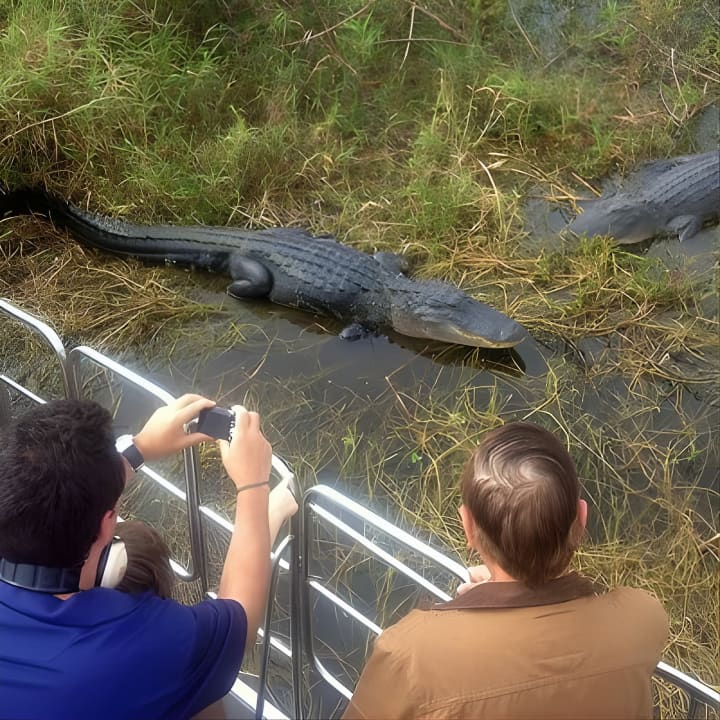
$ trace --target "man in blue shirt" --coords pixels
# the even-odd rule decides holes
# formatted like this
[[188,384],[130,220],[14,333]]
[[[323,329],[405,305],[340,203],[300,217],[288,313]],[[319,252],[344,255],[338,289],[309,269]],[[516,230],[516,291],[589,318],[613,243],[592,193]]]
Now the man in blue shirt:
[[214,402],[196,395],[186,395],[154,414],[122,455],[116,451],[109,412],[90,401],[54,401],[30,410],[6,431],[0,443],[0,718],[114,718],[123,719],[188,718],[227,693],[238,672],[246,646],[252,645],[264,611],[269,580],[268,486],[272,448],[261,433],[258,415],[238,407],[232,442],[220,441],[224,466],[238,490],[234,528],[217,597],[189,607],[148,593],[134,596],[98,586],[116,523],[116,505],[128,477],[146,460],[155,460],[210,438],[200,433],[185,433],[185,425]]

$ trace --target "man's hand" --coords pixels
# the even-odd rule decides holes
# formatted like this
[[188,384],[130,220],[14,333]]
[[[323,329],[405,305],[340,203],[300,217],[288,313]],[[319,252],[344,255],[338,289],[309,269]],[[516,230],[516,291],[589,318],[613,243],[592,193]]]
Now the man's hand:
[[270,581],[270,553],[271,547],[268,511],[269,481],[273,449],[260,430],[260,418],[256,412],[249,412],[241,406],[234,406],[236,421],[231,441],[218,440],[224,467],[238,490],[236,504],[234,528],[225,560],[218,590],[218,598],[234,599],[243,606],[247,619],[246,651],[254,646],[257,630],[264,616]]
[[209,441],[213,438],[201,433],[186,433],[185,426],[198,416],[199,412],[203,409],[215,406],[215,402],[202,396],[194,394],[185,394],[170,404],[155,411],[140,432],[134,436],[134,442],[146,461],[150,461],[159,459],[204,441]]
[[272,448],[260,429],[260,421],[258,413],[247,411],[243,406],[232,406],[236,416],[233,436],[230,442],[223,440],[218,440],[222,460],[226,470],[238,490],[248,485],[265,482],[269,479],[272,459]]
[[463,583],[457,588],[456,595],[458,596],[463,594],[474,587],[480,584],[483,584],[491,580],[491,574],[489,569],[484,565],[480,565],[478,566],[473,566],[468,568],[470,578],[469,582]]

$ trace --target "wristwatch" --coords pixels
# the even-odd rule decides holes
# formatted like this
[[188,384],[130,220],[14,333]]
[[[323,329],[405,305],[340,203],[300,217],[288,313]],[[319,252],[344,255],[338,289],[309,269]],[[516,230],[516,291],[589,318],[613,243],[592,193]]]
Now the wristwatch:
[[132,435],[126,434],[117,438],[116,443],[116,449],[128,462],[135,473],[145,464],[145,460],[142,454],[135,444]]

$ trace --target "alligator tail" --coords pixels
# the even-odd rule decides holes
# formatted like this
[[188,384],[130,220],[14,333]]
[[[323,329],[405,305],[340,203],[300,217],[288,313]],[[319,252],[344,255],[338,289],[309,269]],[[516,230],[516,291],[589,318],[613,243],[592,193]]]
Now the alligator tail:
[[13,190],[0,190],[0,218],[8,216],[36,214],[51,218],[53,211],[58,212],[66,210],[67,206],[63,201],[51,195],[44,190],[38,188],[23,187]]

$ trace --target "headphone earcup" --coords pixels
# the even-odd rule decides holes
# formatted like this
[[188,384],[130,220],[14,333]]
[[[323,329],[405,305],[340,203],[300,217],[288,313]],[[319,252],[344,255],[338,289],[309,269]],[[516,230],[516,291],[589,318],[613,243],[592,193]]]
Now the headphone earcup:
[[126,547],[124,542],[118,538],[114,538],[102,551],[99,559],[95,587],[114,588],[121,582],[125,575],[127,569],[128,559]]

